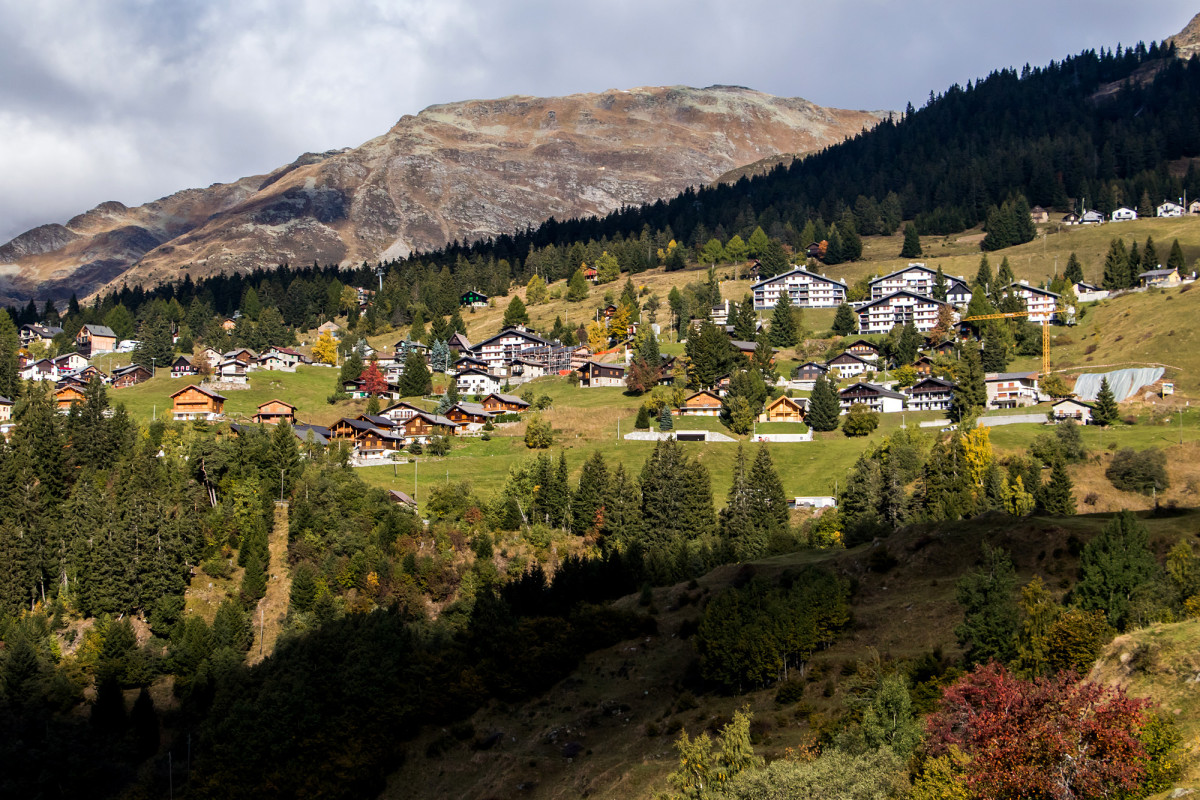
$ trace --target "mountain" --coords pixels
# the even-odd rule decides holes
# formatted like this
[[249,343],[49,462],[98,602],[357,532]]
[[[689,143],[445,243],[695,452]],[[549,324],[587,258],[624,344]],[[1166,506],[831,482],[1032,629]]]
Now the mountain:
[[35,227],[0,247],[0,295],[55,297],[89,293],[110,282],[150,285],[190,273],[196,277],[288,263],[350,263],[396,257],[526,228],[548,219],[601,214],[675,195],[688,186],[707,183],[731,169],[772,156],[816,151],[877,124],[882,113],[823,108],[800,98],[780,98],[739,87],[715,86],[707,88],[659,87],[545,98],[521,96],[438,105],[400,119],[388,132],[355,148],[304,156],[269,173],[202,189],[189,189],[135,208],[108,201],[66,223]]

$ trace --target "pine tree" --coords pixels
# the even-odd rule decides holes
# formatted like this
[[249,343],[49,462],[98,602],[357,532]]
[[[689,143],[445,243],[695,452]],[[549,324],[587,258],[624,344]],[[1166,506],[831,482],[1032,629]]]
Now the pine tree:
[[721,537],[736,559],[740,561],[754,558],[765,552],[767,541],[760,537],[753,520],[753,513],[750,486],[746,468],[746,460],[743,446],[739,443],[735,458],[732,482],[728,493],[726,506],[719,514],[719,524]]
[[740,304],[731,303],[730,313],[734,330],[734,338],[743,341],[753,341],[757,334],[757,318],[752,297],[748,294]]
[[1057,457],[1053,463],[1049,481],[1039,493],[1040,504],[1045,512],[1052,514],[1064,516],[1070,516],[1076,514],[1076,505],[1073,490],[1073,483],[1067,472],[1063,459]]
[[959,422],[983,409],[987,402],[985,375],[978,350],[970,346],[964,352],[956,378],[949,415],[953,421]]
[[465,324],[461,316],[460,309],[456,306],[449,318],[446,327],[450,337],[455,333],[460,333],[465,336],[467,332]]
[[364,367],[363,359],[359,350],[356,348],[352,350],[343,363],[340,369],[339,382],[343,384],[349,381],[356,380],[361,377]]
[[765,551],[765,546],[774,538],[786,533],[788,529],[789,507],[782,483],[774,466],[769,450],[765,444],[760,444],[749,474],[749,489],[751,500],[751,516],[760,539],[764,542],[764,550],[754,552],[751,557],[755,557]]
[[670,408],[668,405],[664,405],[659,415],[658,421],[660,431],[669,431],[673,429],[673,416]]
[[997,283],[996,292],[999,292],[1013,284],[1016,280],[1015,275],[1008,261],[1007,256],[1002,258],[996,279]]
[[807,424],[815,431],[824,432],[835,430],[838,426],[840,411],[840,402],[837,391],[824,374],[820,374],[816,380],[810,397],[806,420]]
[[1067,264],[1064,273],[1065,280],[1072,286],[1084,280],[1084,276],[1081,264],[1075,252],[1073,250],[1069,256]]
[[943,270],[940,264],[939,264],[935,278],[933,289],[933,298],[941,302],[946,302],[948,291],[948,284]]
[[1010,557],[1006,551],[989,547],[985,543],[982,554],[983,566],[981,570],[963,576],[956,585],[957,599],[964,612],[964,621],[954,630],[963,647],[968,663],[977,664],[991,660],[1008,661],[1015,655],[1016,636],[1019,625],[1019,613],[1014,595],[1017,583]]
[[848,304],[843,303],[838,306],[832,327],[833,332],[837,335],[844,336],[851,334],[858,328],[858,319],[854,312]]
[[582,468],[576,490],[571,499],[571,532],[578,536],[582,536],[594,529],[598,529],[603,526],[604,500],[609,490],[609,480],[608,471],[602,454],[597,450],[589,458]]
[[[1161,265],[1157,253],[1152,237],[1148,236],[1145,243],[1141,260],[1141,267],[1146,271],[1158,269]],[[1136,284],[1136,274],[1133,283]]]
[[1100,388],[1092,412],[1092,418],[1095,424],[1107,427],[1116,422],[1119,417],[1119,408],[1106,377],[1102,377]]
[[905,229],[904,240],[900,255],[901,258],[914,258],[922,255],[922,249],[919,236],[916,227],[913,223],[909,223]]
[[972,284],[976,294],[985,294],[993,289],[994,279],[986,254],[981,257],[979,268]]
[[781,348],[790,348],[797,344],[799,338],[794,319],[790,298],[786,292],[781,292],[778,300],[774,307],[769,333],[770,345]]

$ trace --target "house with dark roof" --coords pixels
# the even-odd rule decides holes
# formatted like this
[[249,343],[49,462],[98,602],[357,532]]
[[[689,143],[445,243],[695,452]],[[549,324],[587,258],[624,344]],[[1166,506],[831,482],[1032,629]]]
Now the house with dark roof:
[[187,356],[179,355],[171,365],[170,374],[170,378],[178,378],[191,377],[199,374],[198,370]]
[[489,371],[495,374],[504,374],[512,360],[523,350],[544,346],[551,346],[551,342],[536,335],[520,326],[506,328],[499,333],[472,346],[471,350],[472,356],[485,362]]
[[866,405],[871,411],[882,413],[891,413],[903,411],[907,399],[904,395],[875,384],[863,382],[858,382],[839,391],[839,402],[843,412],[848,412],[853,405],[860,404]]
[[170,395],[173,404],[172,411],[173,419],[178,420],[197,420],[214,421],[223,415],[226,398],[214,392],[197,385],[190,385]]
[[908,408],[915,411],[949,411],[955,386],[952,382],[939,378],[930,376],[918,381],[907,390],[908,398]]
[[1051,405],[1051,416],[1057,421],[1072,420],[1080,424],[1091,424],[1095,408],[1094,404],[1074,398],[1062,398]]
[[507,413],[520,413],[530,408],[530,403],[518,396],[509,394],[491,393],[483,399],[481,404],[484,410],[494,414]]
[[875,369],[875,365],[863,358],[852,353],[844,352],[827,361],[826,366],[829,370],[836,370],[839,376],[843,378],[856,376]]
[[1179,285],[1181,281],[1177,268],[1167,268],[1150,270],[1140,273],[1138,277],[1143,287],[1173,287]]
[[801,389],[811,389],[813,385],[819,376],[828,374],[829,368],[826,366],[812,361],[799,365],[793,373],[792,380],[798,383]]
[[626,365],[592,361],[588,360],[579,370],[580,377],[579,386],[583,388],[610,387],[624,387],[626,378]]
[[894,326],[912,323],[918,332],[927,332],[937,327],[939,310],[948,304],[908,290],[901,290],[858,306],[859,333],[887,334]]
[[116,351],[118,336],[108,326],[89,324],[85,324],[80,329],[75,338],[77,353],[89,358],[95,354]]
[[847,287],[844,282],[818,274],[802,268],[794,268],[789,271],[753,284],[751,288],[755,310],[762,311],[774,308],[781,296],[787,296],[791,304],[800,307],[835,307],[845,302]]
[[148,380],[153,377],[149,368],[139,364],[132,364],[125,367],[116,368],[113,372],[111,385],[113,389],[118,389],[127,388]]

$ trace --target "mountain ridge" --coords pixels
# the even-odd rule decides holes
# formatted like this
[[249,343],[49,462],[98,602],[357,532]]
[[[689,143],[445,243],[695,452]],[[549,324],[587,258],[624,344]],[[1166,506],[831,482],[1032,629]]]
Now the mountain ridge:
[[37,226],[0,247],[0,297],[61,299],[73,293],[86,294],[125,283],[151,285],[162,281],[292,263],[355,263],[392,258],[518,230],[548,219],[598,214],[670,197],[690,186],[711,182],[730,170],[777,155],[813,152],[873,126],[886,112],[830,109],[799,98],[777,97],[743,87],[713,86],[702,89],[671,85],[544,98],[522,95],[439,104],[400,118],[385,133],[352,148],[306,154],[267,173],[182,191],[133,208],[108,200],[66,222]]

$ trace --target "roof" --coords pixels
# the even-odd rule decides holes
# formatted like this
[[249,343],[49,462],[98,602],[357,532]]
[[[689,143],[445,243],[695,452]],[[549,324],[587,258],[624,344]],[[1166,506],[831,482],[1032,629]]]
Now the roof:
[[339,425],[344,424],[358,431],[379,430],[377,425],[368,421],[359,419],[341,418],[334,425]]
[[914,298],[923,302],[933,303],[939,305],[948,305],[944,302],[931,297],[907,290],[898,290],[876,300],[870,301],[858,307],[858,311],[861,311],[872,306],[884,303],[898,296],[905,295]]
[[374,415],[362,414],[359,418],[372,423],[377,427],[388,428],[395,427],[396,423],[392,420],[390,418],[379,415]]
[[292,426],[292,430],[297,439],[303,442],[307,442],[311,439],[313,443],[324,445],[328,444],[330,433],[329,429],[325,427],[298,423]]
[[1060,296],[1059,294],[1029,284],[1018,281],[1010,284],[1005,287],[1005,291],[1016,287],[1029,290],[1036,293],[1056,298]]
[[180,365],[181,363],[186,365],[190,367],[192,364],[190,360],[186,356],[180,355],[172,363],[172,367]]
[[94,336],[99,336],[117,338],[115,332],[110,328],[103,325],[86,324],[81,326]]
[[393,489],[388,491],[389,498],[395,502],[416,507],[417,503],[413,498],[403,491]]
[[583,366],[587,366],[589,365],[597,367],[613,369],[624,371],[627,367],[623,364],[617,364],[587,360]]
[[487,411],[481,404],[470,402],[460,402],[451,408],[458,408],[468,414],[476,416],[492,416],[492,412]]
[[1062,398],[1052,403],[1051,407],[1057,406],[1066,403],[1073,403],[1093,410],[1095,406],[1093,403],[1072,397]]
[[1074,283],[1075,288],[1076,287],[1082,288],[1085,291],[1099,291],[1100,287],[1092,284],[1081,281]]
[[704,395],[708,396],[717,401],[717,404],[721,404],[721,398],[715,392],[705,389],[693,393],[684,398],[683,403],[684,403],[693,398]]
[[169,395],[169,397],[174,398],[190,389],[194,389],[207,396],[224,401],[225,397],[214,392],[197,385],[191,384]]
[[407,401],[399,401],[385,408],[382,413],[385,413],[397,408],[407,408],[417,412],[422,412],[424,409]]
[[1030,372],[992,373],[985,374],[985,382],[1007,380],[1023,380],[1032,378],[1036,379],[1039,374],[1035,371]]
[[911,263],[906,267],[874,279],[868,282],[868,285],[872,285],[903,273],[915,270],[921,271],[936,275],[936,270],[928,268],[924,263]]
[[114,375],[118,376],[133,372],[140,370],[149,373],[149,369],[140,364],[132,364],[125,366],[116,368],[113,372]]
[[839,285],[844,288],[847,286],[845,282],[809,271],[798,267],[788,271],[751,285],[751,290],[782,279],[798,273],[807,275],[814,279],[823,281]]
[[1144,278],[1167,277],[1177,272],[1177,268],[1170,268],[1168,269],[1159,269],[1146,271],[1139,274],[1139,278]]
[[452,427],[459,427],[459,424],[448,418],[432,412],[423,411],[413,415],[415,417],[421,417],[434,424]]
[[855,354],[846,351],[832,358],[827,362],[827,366],[834,364],[834,362],[840,359],[851,359],[865,365],[874,367],[874,365],[870,362]]
[[803,370],[808,367],[814,367],[822,371],[828,371],[829,367],[814,361],[809,361],[802,364],[797,367],[797,371]]
[[4,396],[0,396],[0,405],[13,405],[14,401]]
[[847,351],[851,348],[861,344],[866,345],[879,352],[881,351],[880,346],[874,342],[861,338],[860,338],[846,346]]
[[491,375],[487,370],[474,367],[456,372],[456,378],[463,375],[474,374],[480,374],[492,379],[497,380],[496,376]]
[[755,350],[757,347],[757,343],[743,340],[731,340],[731,344],[739,350]]
[[278,399],[274,399],[258,405],[257,408],[260,409],[272,404],[279,404],[288,407],[294,411],[297,407],[284,401]]
[[530,406],[529,402],[518,396],[509,394],[491,393],[485,398],[485,400],[494,396],[503,402],[524,406]]
[[803,410],[805,406],[803,398],[792,398],[784,394],[766,403],[765,408],[770,408],[785,402]]
[[865,387],[871,390],[881,397],[887,397],[906,400],[906,396],[900,393],[890,390],[878,385],[860,381],[845,388],[839,391],[839,396],[844,394],[858,387]]
[[941,387],[953,389],[955,386],[953,382],[940,378],[930,376],[914,383],[911,388],[914,390],[923,384],[935,384]]
[[520,330],[511,326],[501,330],[499,333],[472,346],[471,350],[477,350],[482,347],[508,335],[515,335],[523,337],[541,344],[550,345],[551,342],[536,335],[527,330]]
[[459,332],[455,332],[447,341],[448,344],[452,344],[456,342],[464,349],[470,349],[471,344],[468,338],[463,334]]

